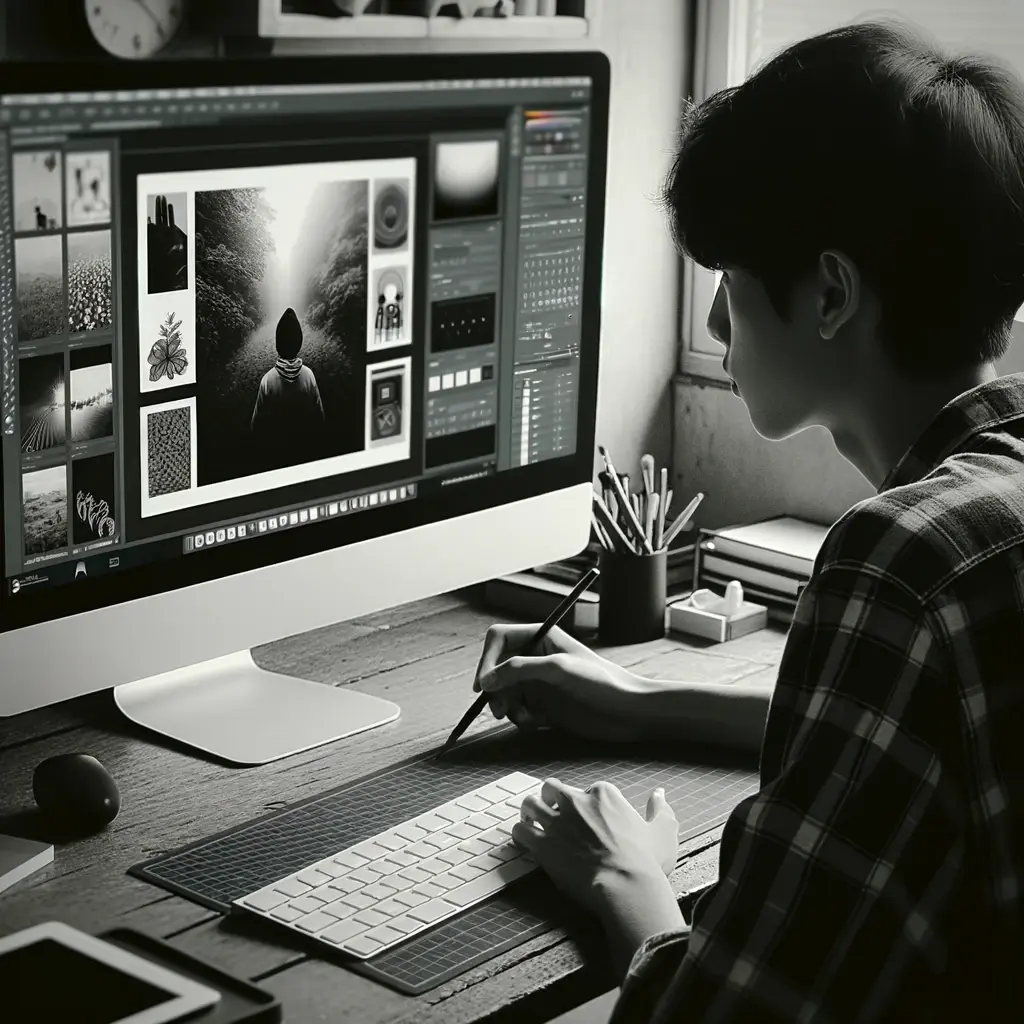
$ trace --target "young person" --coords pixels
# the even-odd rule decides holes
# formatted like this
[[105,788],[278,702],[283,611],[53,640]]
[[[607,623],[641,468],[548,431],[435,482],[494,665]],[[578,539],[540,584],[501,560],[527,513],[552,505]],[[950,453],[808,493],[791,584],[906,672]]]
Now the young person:
[[770,703],[752,688],[661,682],[629,674],[556,629],[538,654],[521,655],[533,627],[495,626],[487,634],[475,685],[491,695],[491,710],[527,729],[546,725],[608,740],[647,737],[718,740],[761,748],[760,791],[734,808],[721,839],[719,882],[699,900],[688,928],[667,884],[676,841],[676,820],[662,797],[653,795],[642,818],[612,785],[599,784],[585,792],[548,779],[539,797],[526,800],[513,836],[565,892],[591,909],[605,925],[622,986],[613,1022],[1024,1020],[1024,674],[1024,373],[998,377],[993,365],[1008,349],[1013,314],[1024,302],[1024,89],[1017,75],[979,56],[947,56],[898,21],[845,26],[793,45],[741,84],[688,107],[664,197],[678,248],[703,266],[725,271],[707,324],[726,349],[724,364],[760,436],[780,441],[815,423],[829,429],[838,449],[878,491],[833,524],[798,602]]
[[276,349],[278,357],[274,366],[262,376],[251,419],[251,433],[264,451],[279,453],[283,450],[306,447],[319,442],[325,420],[321,397],[314,372],[303,361],[300,355],[303,342],[302,327],[294,310],[288,307],[276,326]]

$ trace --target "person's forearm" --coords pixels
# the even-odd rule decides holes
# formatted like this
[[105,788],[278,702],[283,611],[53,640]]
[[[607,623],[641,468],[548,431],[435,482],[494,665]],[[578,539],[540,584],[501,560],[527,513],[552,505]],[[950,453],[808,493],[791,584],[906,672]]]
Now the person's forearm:
[[607,937],[616,985],[621,985],[637,952],[645,940],[654,935],[683,928],[686,923],[668,880],[664,875],[652,875],[641,879],[628,880],[620,878],[600,883],[605,895],[605,910],[601,916]]
[[678,740],[719,745],[759,753],[772,692],[768,687],[739,683],[728,684],[650,679],[634,674],[629,713],[635,719],[637,739],[652,741]]

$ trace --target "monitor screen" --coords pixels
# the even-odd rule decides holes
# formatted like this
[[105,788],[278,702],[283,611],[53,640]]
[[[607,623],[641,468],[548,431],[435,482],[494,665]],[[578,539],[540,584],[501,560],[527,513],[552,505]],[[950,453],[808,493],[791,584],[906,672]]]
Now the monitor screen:
[[13,629],[386,534],[591,479],[596,394],[608,78],[592,54],[474,58],[331,58],[112,66],[101,90],[87,89],[74,67],[13,69],[0,101],[0,253],[8,268],[1,285],[3,630]]

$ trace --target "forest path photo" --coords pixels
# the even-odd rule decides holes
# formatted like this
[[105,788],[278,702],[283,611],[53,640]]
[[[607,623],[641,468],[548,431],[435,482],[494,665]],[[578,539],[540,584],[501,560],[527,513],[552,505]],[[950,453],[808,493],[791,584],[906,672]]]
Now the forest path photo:
[[[368,181],[356,179],[307,183],[300,180],[263,187],[196,192],[196,321],[201,327],[197,339],[197,467],[200,486],[361,451],[365,444],[368,235]],[[295,358],[301,359],[304,387],[312,390],[312,378],[323,409],[322,424],[313,432],[291,429],[296,423],[285,407],[294,405]],[[264,378],[260,437],[253,435],[253,415]],[[284,316],[290,336],[281,371],[279,333]]]

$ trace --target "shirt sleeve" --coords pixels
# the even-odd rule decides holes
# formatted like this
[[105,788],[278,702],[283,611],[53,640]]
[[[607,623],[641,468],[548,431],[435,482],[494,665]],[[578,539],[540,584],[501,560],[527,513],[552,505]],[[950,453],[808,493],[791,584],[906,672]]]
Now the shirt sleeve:
[[941,671],[942,650],[919,599],[896,580],[847,566],[831,566],[812,579],[797,605],[766,727],[761,790],[735,807],[723,831],[718,884],[697,903],[690,938],[653,936],[635,956],[613,1018],[615,1024],[685,1022],[829,1022],[851,1019],[876,1020],[899,1012],[898,1000],[941,975],[946,958],[945,920],[964,853],[965,824],[951,795],[956,784],[940,758],[944,738],[956,737],[955,698]]

